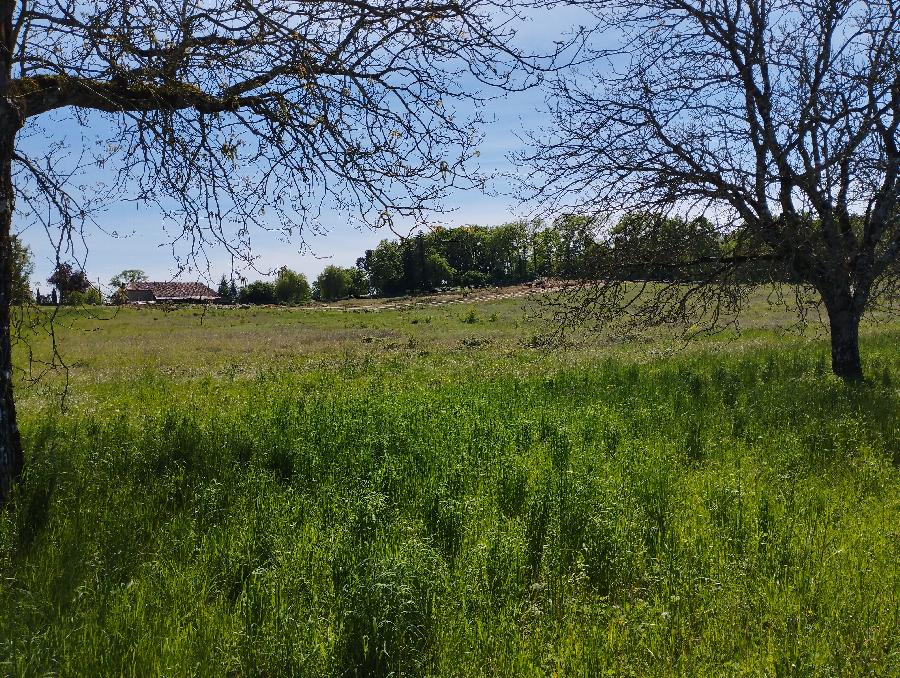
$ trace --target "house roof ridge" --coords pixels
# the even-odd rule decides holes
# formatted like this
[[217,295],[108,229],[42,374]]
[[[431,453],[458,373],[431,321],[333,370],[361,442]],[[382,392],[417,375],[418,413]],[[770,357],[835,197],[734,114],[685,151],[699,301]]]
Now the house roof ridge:
[[151,292],[157,299],[180,298],[195,298],[212,299],[219,298],[218,293],[203,282],[159,281],[143,281],[130,283],[125,287],[126,291],[140,291]]

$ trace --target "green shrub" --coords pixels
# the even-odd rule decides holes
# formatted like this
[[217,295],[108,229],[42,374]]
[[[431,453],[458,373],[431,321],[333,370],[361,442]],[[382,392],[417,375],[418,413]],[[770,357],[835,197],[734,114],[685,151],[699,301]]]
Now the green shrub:
[[305,304],[311,301],[312,297],[312,293],[310,285],[305,275],[291,270],[286,267],[282,267],[279,271],[274,286],[274,295],[276,302],[281,304],[296,305]]
[[471,308],[462,316],[462,321],[467,324],[475,324],[480,322],[480,316],[475,308]]
[[96,287],[90,287],[85,291],[71,291],[66,293],[63,297],[63,304],[71,306],[87,306],[102,305],[103,301],[102,295]]
[[273,304],[277,303],[277,297],[275,284],[263,281],[255,281],[240,288],[238,292],[238,302],[246,304]]

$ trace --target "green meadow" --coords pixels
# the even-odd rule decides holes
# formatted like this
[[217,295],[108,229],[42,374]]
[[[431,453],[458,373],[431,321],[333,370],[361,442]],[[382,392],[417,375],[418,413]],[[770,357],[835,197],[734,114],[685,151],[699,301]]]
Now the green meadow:
[[8,510],[0,512],[0,676],[883,676],[900,675],[900,323],[868,324],[862,335],[867,382],[847,385],[831,376],[827,337],[821,329],[791,330],[791,315],[756,302],[739,335],[729,332],[682,346],[663,334],[631,339],[602,338],[562,350],[543,347],[518,298],[447,305],[380,309],[199,308],[62,311],[55,323],[56,340],[68,367],[31,382],[49,356],[50,337],[38,326],[16,348],[21,373],[17,392],[27,470]]

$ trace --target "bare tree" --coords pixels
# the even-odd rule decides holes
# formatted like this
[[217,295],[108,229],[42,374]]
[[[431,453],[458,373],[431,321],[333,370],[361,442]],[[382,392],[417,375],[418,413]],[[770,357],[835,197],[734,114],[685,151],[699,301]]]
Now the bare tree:
[[[475,153],[477,119],[466,119],[451,106],[462,98],[481,102],[480,85],[510,89],[532,85],[551,61],[526,56],[509,47],[519,15],[511,0],[339,0],[313,1],[261,0],[120,0],[88,3],[77,0],[0,0],[0,504],[23,466],[14,405],[10,326],[11,228],[14,212],[43,226],[60,251],[70,256],[94,207],[125,198],[153,207],[177,227],[174,236],[196,257],[211,243],[248,257],[252,227],[278,229],[288,235],[313,226],[327,199],[371,225],[390,225],[395,218],[422,219],[450,187],[472,181],[465,164]],[[76,126],[101,141],[73,150],[71,140],[50,143],[49,126]],[[102,174],[102,185],[83,191],[72,178],[87,169]]]
[[[670,247],[615,247],[601,250],[592,271],[595,282],[573,292],[574,299],[558,301],[553,313],[560,326],[621,320],[645,326],[666,323],[709,328],[740,311],[748,293],[743,283],[767,272],[774,281],[795,283],[797,292],[809,289],[828,314],[833,373],[851,381],[862,377],[858,336],[861,316],[881,304],[897,310],[900,237],[898,198],[900,163],[900,2],[852,0],[576,0],[575,4],[595,13],[607,39],[621,37],[616,48],[592,51],[582,67],[554,80],[550,97],[556,123],[547,138],[535,135],[535,150],[523,156],[531,168],[532,197],[551,209],[587,212],[610,223],[636,211],[657,215],[644,223],[649,232],[631,242],[665,244],[666,216],[680,216],[683,224],[704,215],[727,248],[713,256],[675,258]],[[680,274],[667,283],[624,284],[622,271],[676,265]],[[600,238],[612,246],[617,235],[602,225]]]

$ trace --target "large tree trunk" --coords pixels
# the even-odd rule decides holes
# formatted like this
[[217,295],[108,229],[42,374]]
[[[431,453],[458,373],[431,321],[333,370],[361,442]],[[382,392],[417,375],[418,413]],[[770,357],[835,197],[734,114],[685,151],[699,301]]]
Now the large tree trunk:
[[23,455],[16,416],[13,388],[12,356],[10,330],[10,306],[12,289],[12,256],[10,239],[14,204],[14,197],[11,171],[15,134],[19,126],[18,112],[7,101],[0,98],[0,507],[4,504],[15,481],[21,473],[23,466]]
[[22,472],[23,464],[23,454],[16,416],[13,388],[12,353],[10,330],[10,310],[12,291],[12,253],[10,240],[14,205],[14,193],[12,179],[12,161],[15,149],[15,138],[24,121],[23,113],[9,95],[9,81],[11,72],[14,37],[12,18],[16,3],[10,0],[2,0],[0,4],[0,506],[4,505],[14,483]]
[[848,295],[837,294],[825,300],[829,318],[831,340],[832,362],[832,370],[835,375],[847,381],[859,381],[863,379],[859,342],[859,332],[860,316]]
[[[17,423],[13,392],[11,339],[10,334],[11,260],[10,233],[12,218],[12,187],[10,175],[10,158],[0,157],[0,507],[4,504],[13,484],[20,474],[23,466],[23,455]],[[4,143],[0,139],[0,155],[4,150]]]

